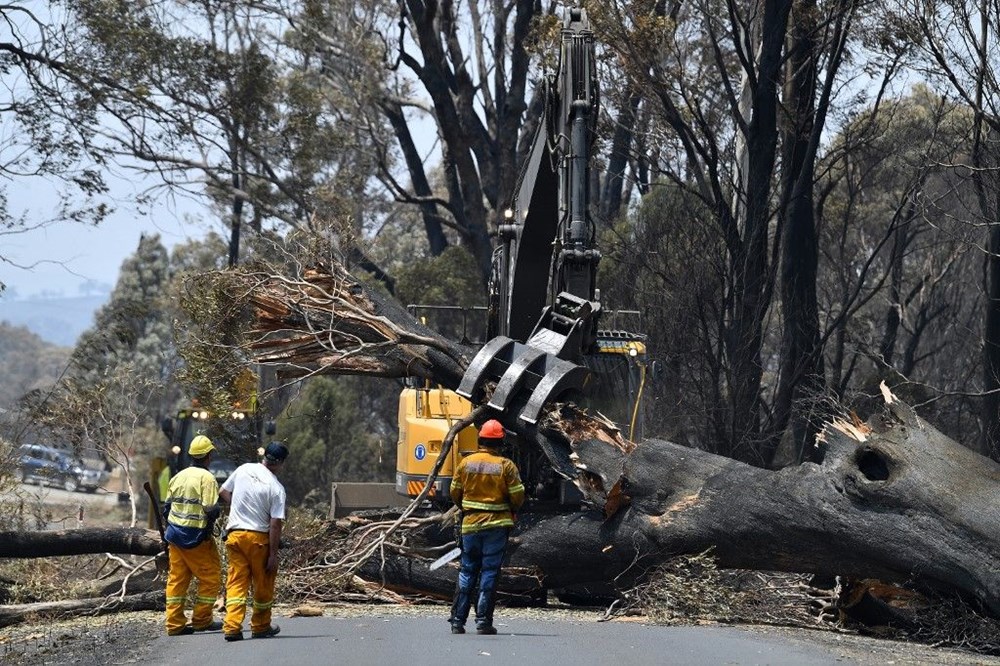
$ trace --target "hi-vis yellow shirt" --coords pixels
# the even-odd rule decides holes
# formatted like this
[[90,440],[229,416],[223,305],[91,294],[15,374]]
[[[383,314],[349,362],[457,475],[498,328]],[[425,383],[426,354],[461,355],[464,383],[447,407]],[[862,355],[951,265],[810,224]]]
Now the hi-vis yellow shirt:
[[513,527],[513,511],[518,510],[524,501],[524,490],[516,465],[505,457],[481,449],[459,461],[450,486],[450,494],[453,501],[463,509],[462,533],[466,534],[496,527]]
[[212,474],[206,469],[191,465],[171,478],[168,486],[167,499],[171,504],[167,522],[176,526],[203,529],[207,527],[207,517],[204,509],[218,505],[218,483]]

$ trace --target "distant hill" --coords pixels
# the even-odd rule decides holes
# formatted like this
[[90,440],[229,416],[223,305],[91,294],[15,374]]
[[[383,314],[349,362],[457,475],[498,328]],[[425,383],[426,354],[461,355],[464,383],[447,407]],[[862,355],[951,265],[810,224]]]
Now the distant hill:
[[0,323],[0,375],[5,379],[0,384],[0,409],[12,406],[23,395],[33,389],[47,389],[57,380],[65,368],[72,351],[71,347],[61,347],[46,342],[24,327],[17,327],[4,323]]
[[50,298],[32,298],[17,300],[0,299],[0,321],[16,326],[24,326],[45,341],[59,346],[72,347],[81,333],[92,325],[94,315],[98,308],[107,302],[109,295],[103,294],[89,296]]

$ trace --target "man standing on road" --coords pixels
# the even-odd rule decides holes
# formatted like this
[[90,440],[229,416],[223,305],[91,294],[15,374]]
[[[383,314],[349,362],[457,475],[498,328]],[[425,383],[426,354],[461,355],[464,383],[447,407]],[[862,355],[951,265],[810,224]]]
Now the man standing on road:
[[246,612],[247,595],[252,582],[253,590],[253,610],[251,618],[251,637],[266,638],[278,635],[280,628],[270,624],[278,562],[278,550],[285,513],[286,493],[276,476],[288,455],[288,448],[279,442],[271,442],[265,447],[262,463],[244,463],[230,475],[220,490],[220,497],[230,505],[226,544],[228,560],[228,575],[226,587],[226,613],[224,627],[225,641],[243,640],[242,627]]
[[497,634],[493,621],[496,588],[509,534],[514,525],[513,512],[518,510],[524,501],[524,490],[516,465],[498,452],[504,441],[504,429],[498,420],[489,420],[479,429],[478,450],[460,461],[456,468],[450,488],[451,499],[461,510],[461,567],[450,618],[452,634],[463,634],[470,610],[473,590],[478,585],[475,620],[478,634]]
[[[211,531],[220,510],[218,506],[219,492],[218,483],[208,469],[214,447],[210,439],[202,434],[192,440],[189,449],[192,465],[169,479],[163,509],[166,520],[165,539],[168,543],[169,561],[169,573],[166,588],[166,627],[168,635],[186,635],[198,631],[221,629],[221,622],[212,620],[213,606],[221,579],[221,565],[218,548]],[[184,607],[192,577],[197,580],[197,592],[190,626],[186,621]]]

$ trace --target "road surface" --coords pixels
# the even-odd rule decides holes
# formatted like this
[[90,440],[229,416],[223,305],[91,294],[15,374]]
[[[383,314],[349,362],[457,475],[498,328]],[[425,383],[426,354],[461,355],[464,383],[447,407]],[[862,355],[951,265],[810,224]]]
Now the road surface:
[[108,491],[103,488],[98,488],[94,493],[80,492],[69,492],[61,488],[49,486],[43,486],[33,483],[22,483],[19,488],[25,499],[32,499],[44,504],[69,505],[83,505],[87,507],[107,507],[115,505],[118,501],[117,493]]
[[160,636],[152,644],[152,658],[145,662],[160,665],[197,663],[291,665],[383,665],[428,666],[484,664],[603,666],[618,664],[632,666],[675,664],[762,664],[817,665],[850,663],[836,648],[730,627],[666,627],[619,621],[612,622],[514,619],[498,621],[498,635],[451,635],[446,619],[447,609],[440,608],[435,616],[399,616],[275,618],[282,630],[279,636],[268,639],[250,639],[247,630],[243,642],[226,643],[219,632],[177,637]]

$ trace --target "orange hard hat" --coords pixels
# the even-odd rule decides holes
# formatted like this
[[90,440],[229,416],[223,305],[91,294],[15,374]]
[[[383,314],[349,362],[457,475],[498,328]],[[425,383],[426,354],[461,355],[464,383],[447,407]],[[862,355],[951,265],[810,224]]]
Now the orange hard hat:
[[479,437],[486,439],[503,439],[505,432],[501,423],[497,419],[492,419],[485,422],[480,429],[479,433]]

